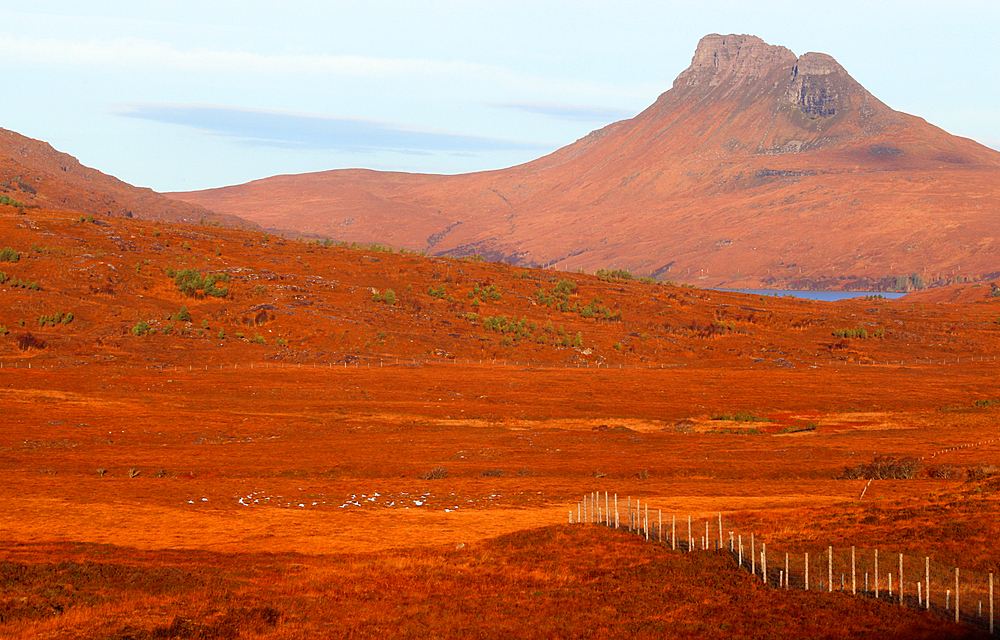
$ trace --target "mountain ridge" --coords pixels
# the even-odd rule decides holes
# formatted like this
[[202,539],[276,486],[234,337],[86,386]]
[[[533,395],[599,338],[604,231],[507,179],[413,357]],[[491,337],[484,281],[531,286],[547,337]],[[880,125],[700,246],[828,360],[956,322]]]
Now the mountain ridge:
[[0,194],[25,206],[57,209],[83,214],[147,219],[176,222],[197,223],[202,221],[234,227],[238,226],[253,227],[255,224],[232,215],[215,213],[197,204],[171,199],[148,188],[137,187],[82,164],[73,156],[55,149],[47,142],[36,140],[8,130],[0,128]]
[[243,215],[263,226],[348,241],[382,242],[443,255],[476,255],[526,266],[552,266],[563,270],[624,267],[640,274],[711,286],[739,286],[892,288],[900,278],[918,275],[927,284],[986,278],[996,272],[998,227],[988,212],[1000,209],[1000,152],[949,134],[917,117],[892,110],[854,80],[832,56],[813,52],[800,56],[750,35],[712,35],[701,40],[690,65],[654,103],[634,118],[613,123],[537,160],[506,169],[453,176],[369,172],[355,169],[270,178],[232,187],[170,195],[222,212]]

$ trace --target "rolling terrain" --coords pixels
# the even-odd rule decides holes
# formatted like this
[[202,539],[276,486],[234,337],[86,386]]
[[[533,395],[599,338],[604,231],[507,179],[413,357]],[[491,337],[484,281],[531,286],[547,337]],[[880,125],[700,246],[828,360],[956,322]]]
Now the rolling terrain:
[[151,220],[190,223],[204,222],[234,227],[254,228],[254,224],[232,215],[220,215],[193,204],[170,199],[149,189],[135,187],[115,178],[80,164],[78,160],[68,154],[56,151],[49,144],[0,128],[0,202],[17,206],[33,208],[43,207],[89,215],[131,217]]
[[510,169],[454,176],[389,173],[356,169],[274,177],[236,186],[170,195],[227,214],[243,216],[265,227],[341,241],[375,242],[442,255],[478,255],[522,266],[553,266],[561,270],[620,268],[666,280],[716,287],[820,288],[874,290],[908,290],[925,286],[988,280],[997,277],[997,212],[1000,208],[1000,152],[949,134],[919,118],[892,110],[861,86],[831,56],[815,53],[797,55],[752,36],[712,35],[701,39],[691,64],[653,105],[631,120],[613,123],[543,158]]
[[[680,518],[722,516],[735,528],[751,527],[766,543],[818,554],[830,543],[920,554],[976,572],[996,571],[1000,537],[998,480],[1000,299],[992,283],[955,285],[894,300],[871,298],[829,303],[724,292],[635,280],[622,271],[592,275],[281,238],[264,232],[0,206],[0,481],[8,507],[0,513],[0,634],[10,638],[399,637],[732,637],[979,637],[974,629],[930,614],[845,594],[786,592],[763,585],[716,552],[680,554],[621,531],[565,524],[582,493],[599,490],[646,501]],[[875,481],[859,501],[866,480],[841,477],[879,455],[924,458],[913,478]]]

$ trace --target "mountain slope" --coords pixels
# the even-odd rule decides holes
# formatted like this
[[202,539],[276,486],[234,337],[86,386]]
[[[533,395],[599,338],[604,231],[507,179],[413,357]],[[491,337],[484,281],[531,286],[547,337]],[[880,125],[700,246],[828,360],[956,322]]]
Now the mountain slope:
[[565,270],[611,266],[675,280],[713,286],[851,287],[881,289],[997,276],[998,266],[1000,154],[969,140],[952,136],[920,119],[888,108],[860,85],[830,56],[811,52],[800,56],[752,36],[710,35],[700,41],[691,64],[653,105],[631,120],[614,123],[537,161],[503,170],[456,176],[426,176],[350,170],[278,177],[227,188],[173,195],[221,212],[241,215],[271,228],[288,228],[341,240],[376,241],[450,255],[474,254],[524,265],[553,265]]
[[202,220],[220,223],[229,226],[255,226],[250,222],[231,215],[218,215],[199,205],[170,199],[147,188],[139,188],[80,164],[75,157],[56,151],[49,144],[0,128],[0,194],[17,203],[93,215],[105,215],[177,222],[197,223]]

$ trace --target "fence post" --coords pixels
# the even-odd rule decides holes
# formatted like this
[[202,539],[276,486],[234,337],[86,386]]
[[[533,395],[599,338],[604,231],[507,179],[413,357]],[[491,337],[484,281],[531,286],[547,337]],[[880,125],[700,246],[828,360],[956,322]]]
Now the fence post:
[[718,515],[719,538],[718,549],[720,551],[723,547],[723,531],[722,524],[721,511]]
[[739,565],[742,569],[743,561],[743,551],[742,536],[741,533],[738,537],[738,545]]
[[606,523],[609,528],[611,525],[610,508],[610,504],[607,490],[605,492],[605,501]]
[[756,560],[755,541],[754,534],[755,533],[751,532],[751,563],[752,575],[756,575]]
[[663,541],[663,536],[662,513],[661,508],[658,512],[658,538],[660,543],[664,542]]
[[706,528],[705,541],[703,550],[708,550],[709,546],[709,521],[707,518],[705,522]]
[[852,586],[852,595],[856,595],[856,569],[855,552],[855,548],[853,545],[851,548],[851,564]]
[[833,588],[832,573],[832,546],[828,546],[828,592],[832,592]]
[[762,577],[762,582],[767,586],[767,575],[766,552],[766,543],[762,543],[761,559]]
[[789,555],[786,551],[785,556],[784,581],[784,586],[787,591],[789,587]]
[[671,536],[672,550],[676,551],[677,546],[676,541],[677,543],[676,536],[676,516],[674,513],[672,516],[672,527]]
[[732,552],[735,550],[734,547],[734,532],[730,531],[729,533],[730,541],[730,552]]
[[992,571],[989,575],[989,613],[990,617],[989,622],[989,631],[992,636],[994,633],[994,615],[993,592],[993,574]]
[[617,494],[615,494],[615,528],[618,529],[619,527],[619,518],[618,501]]
[[648,501],[645,505],[644,521],[645,529],[645,537],[648,542],[649,539],[649,522],[648,505]]
[[903,607],[904,580],[903,575],[903,555],[901,552],[899,555],[899,605]]
[[955,569],[955,592],[956,596],[955,601],[955,621],[956,623],[960,622],[960,611],[959,588],[959,569],[957,566]]
[[930,584],[929,561],[929,557],[925,557],[925,580],[924,591],[925,609],[930,610]]
[[691,517],[689,514],[688,519],[688,550],[689,552],[693,551],[693,541],[692,532]]
[[573,517],[572,510],[570,510],[569,513],[569,524],[572,524],[573,522]]
[[631,498],[629,495],[627,503],[628,517],[627,527],[630,532],[632,529],[632,519],[631,502]]
[[804,561],[805,559],[804,568],[804,590],[807,591],[809,590],[809,555],[806,551]]

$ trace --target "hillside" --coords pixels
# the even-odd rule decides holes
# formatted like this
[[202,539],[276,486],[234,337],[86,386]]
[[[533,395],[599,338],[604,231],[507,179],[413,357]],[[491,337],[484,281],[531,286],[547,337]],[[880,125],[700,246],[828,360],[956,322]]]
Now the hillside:
[[551,266],[568,271],[615,267],[654,277],[706,286],[891,290],[994,278],[997,272],[1000,153],[969,140],[953,136],[913,116],[891,110],[860,85],[830,56],[811,52],[800,56],[751,36],[709,36],[699,43],[691,64],[656,102],[634,119],[613,123],[548,156],[508,169],[453,177],[344,170],[269,178],[231,187],[171,195],[221,212],[247,217],[262,226],[340,240],[383,243],[443,255],[477,255],[522,266]]
[[[1000,299],[989,285],[962,289],[960,304],[872,298],[830,303],[714,291],[628,279],[628,273],[590,275],[291,240],[261,232],[34,209],[0,206],[0,481],[7,503],[0,515],[0,635],[6,638],[357,637],[665,637],[976,638],[972,576],[995,570],[1000,547],[996,362],[1000,344]],[[588,491],[607,491],[625,507],[640,499],[666,517],[725,520],[726,531],[753,532],[769,547],[822,559],[826,545],[873,547],[963,568],[963,621],[848,593],[774,589],[737,568],[726,552],[689,553],[605,527],[567,525],[567,515]],[[879,457],[915,459],[913,477],[868,482],[843,472]],[[947,574],[935,577],[935,605],[940,607]]]
[[149,220],[194,223],[201,222],[235,227],[239,226],[254,227],[253,223],[231,215],[219,215],[197,205],[168,198],[149,189],[139,188],[80,164],[76,158],[53,149],[50,145],[0,128],[0,198],[5,202],[27,206],[48,208],[88,215],[132,217]]

